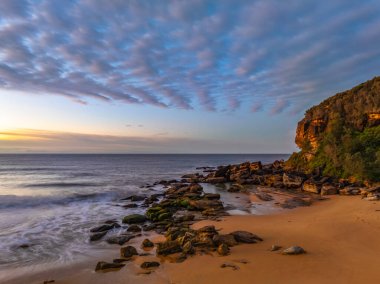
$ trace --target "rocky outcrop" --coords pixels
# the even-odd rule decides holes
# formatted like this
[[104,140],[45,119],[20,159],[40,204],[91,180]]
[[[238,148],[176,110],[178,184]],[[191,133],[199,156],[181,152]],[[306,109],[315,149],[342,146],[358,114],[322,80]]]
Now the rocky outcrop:
[[341,123],[346,127],[362,132],[365,128],[380,125],[380,77],[376,77],[371,80],[357,86],[352,89],[338,94],[325,100],[322,103],[307,110],[303,119],[298,123],[295,141],[298,147],[304,150],[305,157],[310,160],[313,156],[318,148],[323,137],[330,132],[336,123]]

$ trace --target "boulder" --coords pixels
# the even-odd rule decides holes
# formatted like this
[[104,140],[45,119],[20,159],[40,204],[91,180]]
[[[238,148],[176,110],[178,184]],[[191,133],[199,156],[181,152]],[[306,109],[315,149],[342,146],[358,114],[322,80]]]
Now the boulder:
[[154,247],[154,243],[152,242],[148,239],[144,239],[144,241],[142,243],[141,247],[144,248],[150,248]]
[[125,257],[127,258],[131,257],[135,255],[138,255],[136,248],[132,246],[126,246],[128,247],[123,247],[120,249],[120,253],[121,257]]
[[138,201],[143,201],[146,197],[147,196],[137,195],[132,195],[128,197],[121,200],[130,200],[135,202]]
[[127,232],[140,232],[142,231],[141,227],[135,224],[133,224],[129,226],[127,230]]
[[227,244],[223,243],[219,245],[217,249],[218,254],[222,256],[225,256],[229,254],[230,250]]
[[355,187],[349,186],[344,188],[340,190],[339,189],[339,194],[342,195],[355,195],[360,194],[361,191],[359,187]]
[[227,181],[226,180],[224,177],[210,177],[206,179],[205,182],[208,183],[215,184],[219,183],[223,183]]
[[[90,232],[94,233],[97,232],[102,232],[107,231],[112,229],[117,225],[119,224],[115,223],[113,224],[107,224],[103,225],[90,229]],[[120,225],[119,226],[120,228]]]
[[306,253],[306,252],[302,247],[298,246],[293,246],[288,248],[284,250],[283,250],[282,254],[287,255],[297,255]]
[[290,188],[297,188],[301,187],[302,184],[304,180],[304,178],[300,176],[294,175],[287,173],[283,173],[283,183],[285,187]]
[[273,199],[273,198],[270,194],[263,192],[257,192],[259,193],[255,193],[255,197],[256,195],[260,200],[265,201],[272,201]]
[[334,195],[338,193],[338,189],[334,186],[329,184],[323,184],[321,190],[321,195]]
[[304,182],[302,186],[302,190],[307,192],[319,194],[321,190],[321,184],[313,180],[308,180]]
[[238,243],[235,238],[232,234],[227,234],[223,235],[214,235],[212,240],[216,246],[218,246],[223,243],[229,246],[230,247],[237,245]]
[[125,266],[125,264],[121,263],[110,263],[102,261],[99,261],[96,266],[95,271],[107,270],[110,269],[119,269]]
[[228,171],[229,171],[231,166],[227,165],[229,166],[223,166],[217,167],[219,168],[215,171],[214,176],[216,178],[221,177],[225,178],[227,175]]
[[261,161],[257,161],[259,162],[253,162],[249,164],[249,168],[251,172],[258,171],[256,170],[261,170],[262,168],[262,166]]
[[160,243],[157,245],[157,249],[156,251],[157,255],[161,255],[165,256],[183,251],[180,245],[177,241],[165,241],[167,242]]
[[144,215],[136,214],[132,214],[124,217],[122,221],[124,223],[131,224],[144,223],[146,221],[146,217]]
[[99,240],[108,233],[106,232],[108,231],[105,231],[101,232],[95,233],[90,236],[90,241],[95,241]]
[[114,244],[123,245],[131,239],[135,237],[131,235],[122,235],[120,236],[113,236],[106,239],[106,242],[110,244]]
[[210,200],[219,200],[220,198],[220,194],[216,193],[205,193],[203,197],[204,198]]
[[229,234],[233,235],[236,241],[242,243],[255,243],[258,241],[262,241],[263,239],[256,235],[246,231],[235,231]]

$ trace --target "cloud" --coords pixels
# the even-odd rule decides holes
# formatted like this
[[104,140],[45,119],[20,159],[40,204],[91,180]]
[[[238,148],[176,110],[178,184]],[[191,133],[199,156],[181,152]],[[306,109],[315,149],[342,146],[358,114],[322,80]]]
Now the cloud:
[[324,98],[379,74],[380,56],[380,5],[379,1],[333,0],[326,3],[312,1],[248,0],[213,1],[209,0],[180,1],[176,0],[152,1],[105,1],[70,0],[64,1],[36,0],[2,0],[0,6],[0,89],[20,90],[29,94],[62,95],[76,102],[84,104],[94,99],[103,101],[156,106],[162,108],[201,109],[209,111],[227,110],[234,111],[247,103],[253,112],[267,110],[272,114],[288,111],[304,111],[303,107],[314,104]]

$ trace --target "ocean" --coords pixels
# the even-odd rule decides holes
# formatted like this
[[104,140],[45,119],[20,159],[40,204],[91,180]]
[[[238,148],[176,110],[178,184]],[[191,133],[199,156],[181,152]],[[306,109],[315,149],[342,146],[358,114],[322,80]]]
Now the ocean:
[[[0,154],[0,273],[8,269],[39,265],[46,263],[69,263],[89,256],[91,251],[108,248],[105,242],[89,243],[89,229],[108,219],[120,219],[127,214],[143,212],[144,208],[123,208],[120,199],[133,194],[152,194],[162,190],[161,186],[149,189],[141,187],[163,179],[179,179],[183,174],[195,172],[197,167],[225,165],[259,160],[266,164],[277,159],[287,159],[290,155],[282,154],[277,155],[269,154],[232,154],[226,155],[218,154],[208,155],[204,154],[194,155],[108,155],[30,154]],[[27,248],[19,247],[28,244]]]

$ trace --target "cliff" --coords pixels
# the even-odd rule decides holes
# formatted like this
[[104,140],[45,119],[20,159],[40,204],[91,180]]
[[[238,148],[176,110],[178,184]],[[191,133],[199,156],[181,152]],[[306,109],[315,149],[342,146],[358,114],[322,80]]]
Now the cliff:
[[[349,90],[335,95],[327,99],[318,105],[313,107],[306,111],[305,116],[298,124],[297,128],[295,141],[301,152],[293,154],[287,164],[293,167],[305,169],[311,171],[317,169],[323,170],[325,174],[331,174],[345,176],[355,176],[359,178],[377,179],[371,174],[367,174],[368,171],[374,172],[380,180],[380,170],[373,169],[372,167],[380,167],[380,77],[376,77]],[[355,173],[355,169],[347,170],[348,166],[347,163],[351,163],[351,167],[356,167],[359,173]]]

